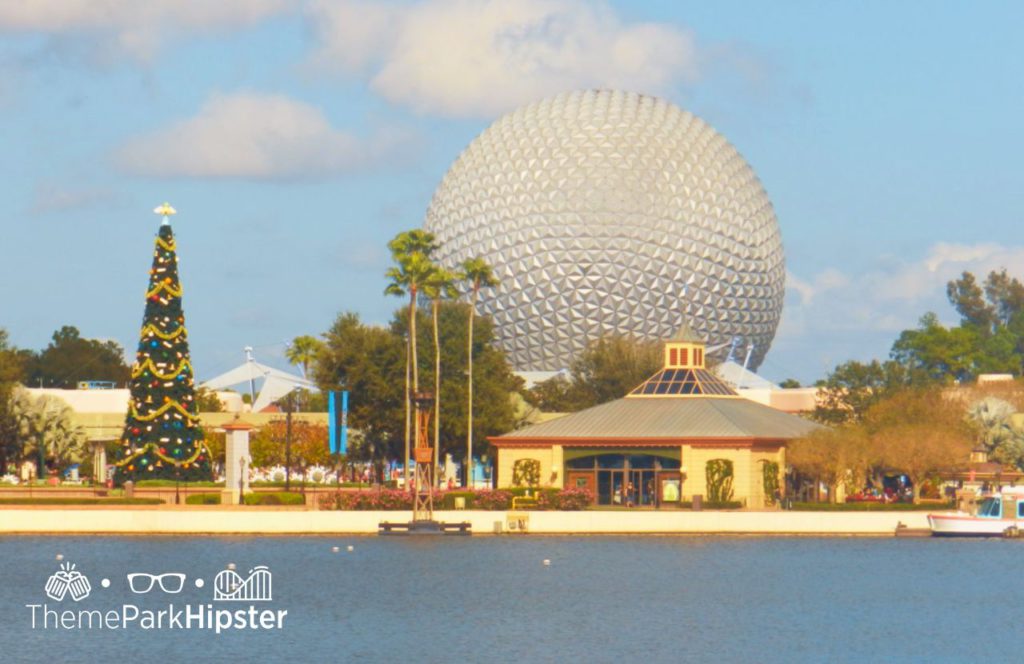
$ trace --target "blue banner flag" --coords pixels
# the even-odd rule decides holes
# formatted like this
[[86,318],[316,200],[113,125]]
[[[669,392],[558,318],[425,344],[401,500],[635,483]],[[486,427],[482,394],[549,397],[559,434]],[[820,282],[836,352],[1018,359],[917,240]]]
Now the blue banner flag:
[[331,391],[328,396],[329,424],[329,437],[330,453],[335,454],[347,454],[347,427],[348,405],[348,391],[335,392]]

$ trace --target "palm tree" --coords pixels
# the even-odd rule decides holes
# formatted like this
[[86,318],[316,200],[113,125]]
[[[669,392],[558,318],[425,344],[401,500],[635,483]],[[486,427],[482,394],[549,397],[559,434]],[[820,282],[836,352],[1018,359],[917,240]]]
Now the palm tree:
[[[418,364],[416,334],[416,300],[421,287],[434,268],[429,256],[437,247],[433,234],[417,229],[398,234],[387,244],[397,265],[388,269],[385,276],[391,281],[385,290],[385,294],[402,296],[409,294],[409,305],[407,351],[407,367],[411,367],[411,391],[409,371],[407,369],[405,398],[406,410],[405,455],[403,462],[405,470],[405,485],[409,487],[409,466],[408,462],[410,454],[409,421],[411,414],[410,400],[413,393],[418,392]],[[415,426],[415,440],[419,439],[419,424],[417,419]]]
[[27,444],[25,452],[26,458],[35,453],[38,457],[38,478],[46,479],[46,457],[51,454],[58,467],[67,463],[76,449],[80,447],[85,440],[84,429],[73,422],[73,412],[69,405],[60,398],[44,395],[34,399],[26,390],[20,388],[14,391],[12,402],[12,409],[18,422],[20,435]]
[[467,412],[467,454],[464,477],[464,486],[469,487],[471,483],[473,456],[473,329],[476,306],[481,288],[497,286],[499,282],[493,273],[492,267],[481,257],[475,257],[465,260],[462,265],[463,277],[471,283],[471,304],[468,323],[467,362],[468,383],[467,388],[468,407]]
[[458,292],[454,284],[461,277],[441,267],[436,267],[422,286],[422,291],[431,301],[433,329],[433,337],[435,353],[434,446],[434,468],[435,476],[439,460],[440,402],[441,359],[439,333],[439,311],[442,298],[457,298]]
[[309,378],[309,367],[316,359],[323,345],[321,341],[309,335],[303,335],[294,338],[292,342],[287,348],[285,352],[286,357],[292,365],[299,365],[301,369],[304,378]]

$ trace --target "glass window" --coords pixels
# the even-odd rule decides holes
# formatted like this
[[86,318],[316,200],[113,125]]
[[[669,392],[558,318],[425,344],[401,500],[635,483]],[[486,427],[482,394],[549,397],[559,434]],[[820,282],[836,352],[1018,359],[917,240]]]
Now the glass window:
[[997,518],[1001,517],[1001,502],[999,498],[994,498],[990,497],[983,500],[979,508],[978,513],[979,516],[993,518]]
[[679,470],[681,465],[680,460],[663,457],[658,457],[657,460],[659,465],[662,470]]
[[624,467],[624,456],[620,454],[603,454],[596,457],[599,469],[618,469]]
[[655,457],[648,455],[629,455],[629,464],[631,469],[654,469]]
[[565,462],[565,466],[567,469],[580,470],[592,470],[594,467],[595,460],[593,456],[584,456],[586,457],[571,459]]
[[1017,506],[1017,514],[1019,518],[1024,518],[1024,501],[1018,501]]

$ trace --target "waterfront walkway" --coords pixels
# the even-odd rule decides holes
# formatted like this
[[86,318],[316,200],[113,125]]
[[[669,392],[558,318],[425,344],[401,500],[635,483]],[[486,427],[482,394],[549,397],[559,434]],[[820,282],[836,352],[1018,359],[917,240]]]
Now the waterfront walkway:
[[[735,534],[892,536],[900,522],[911,529],[928,528],[927,512],[845,512],[755,511],[578,511],[574,512],[534,511],[512,512],[466,510],[434,513],[436,520],[454,522],[469,521],[475,535],[502,534],[643,534],[658,535],[681,534]],[[0,534],[158,534],[313,535],[340,534],[363,535],[376,534],[381,521],[404,522],[411,519],[411,511],[322,511],[303,509],[248,507],[244,509],[158,507],[19,507],[0,508]]]

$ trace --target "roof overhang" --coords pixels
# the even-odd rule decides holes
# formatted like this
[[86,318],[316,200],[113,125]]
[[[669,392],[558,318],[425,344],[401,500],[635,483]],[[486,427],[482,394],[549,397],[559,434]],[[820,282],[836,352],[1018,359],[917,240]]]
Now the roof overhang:
[[515,438],[489,437],[487,439],[495,448],[543,448],[556,446],[593,448],[598,447],[681,447],[685,445],[707,448],[742,448],[775,449],[784,445],[786,440],[775,438],[732,437],[708,438],[641,438],[619,437],[586,438],[564,437],[530,438],[520,437]]

